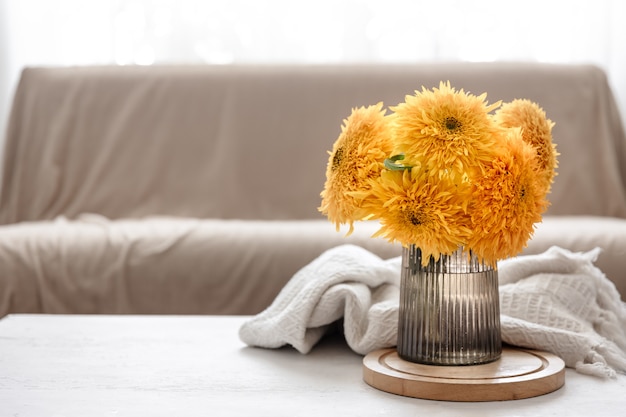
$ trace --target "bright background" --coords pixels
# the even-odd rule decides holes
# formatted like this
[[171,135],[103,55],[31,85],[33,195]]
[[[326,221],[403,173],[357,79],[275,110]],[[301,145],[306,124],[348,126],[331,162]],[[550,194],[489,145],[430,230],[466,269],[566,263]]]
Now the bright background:
[[563,63],[593,63],[606,70],[624,116],[626,108],[626,0],[529,0],[512,2],[499,0],[313,0],[309,1],[289,0],[67,0],[0,0],[0,132],[4,133],[10,103],[21,69],[26,66],[44,65],[129,64],[150,65],[164,63],[320,63],[526,60]]

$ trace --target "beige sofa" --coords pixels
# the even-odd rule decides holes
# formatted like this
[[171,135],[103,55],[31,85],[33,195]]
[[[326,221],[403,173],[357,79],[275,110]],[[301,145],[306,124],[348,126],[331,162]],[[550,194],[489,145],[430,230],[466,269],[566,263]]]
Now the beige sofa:
[[296,271],[332,246],[355,242],[385,258],[400,255],[400,247],[370,237],[377,224],[357,223],[355,235],[347,238],[317,212],[329,150],[338,135],[342,121],[353,107],[383,102],[393,106],[422,85],[431,88],[443,80],[473,93],[487,92],[489,102],[527,97],[541,105],[556,124],[553,133],[560,155],[560,166],[550,198],[552,205],[524,253],[538,253],[555,244],[576,251],[603,247],[597,264],[626,295],[626,140],[618,111],[604,73],[596,67],[516,63],[463,64],[384,65],[380,66],[198,66],[25,68],[16,91],[6,137],[0,201],[0,316],[15,312],[56,313],[254,314],[266,307]]

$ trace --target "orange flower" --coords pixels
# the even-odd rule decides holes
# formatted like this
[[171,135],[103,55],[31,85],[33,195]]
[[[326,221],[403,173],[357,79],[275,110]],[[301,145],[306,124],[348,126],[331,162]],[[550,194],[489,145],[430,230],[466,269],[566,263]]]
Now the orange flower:
[[381,228],[372,237],[382,236],[393,242],[397,241],[406,246],[414,244],[420,247],[424,256],[424,262],[427,263],[430,255],[438,261],[440,254],[450,254],[458,248],[460,242],[464,241],[471,231],[466,226],[464,211],[467,198],[463,198],[458,187],[450,181],[436,181],[429,177],[426,172],[415,168],[410,170],[398,171],[383,171],[379,179],[372,181],[371,194],[382,203],[372,208],[373,218],[380,220]]
[[519,99],[503,105],[495,114],[496,121],[504,128],[518,127],[522,129],[522,136],[524,140],[535,148],[538,157],[539,165],[539,169],[543,172],[544,183],[548,193],[556,173],[558,152],[555,145],[552,141],[552,130],[554,123],[546,117],[545,111],[536,104],[526,99]]
[[395,113],[392,126],[395,146],[394,153],[405,153],[405,163],[411,165],[420,164],[430,171],[430,175],[436,175],[442,171],[452,172],[460,175],[471,170],[480,169],[481,164],[491,160],[493,151],[497,144],[494,134],[498,129],[489,113],[501,104],[486,105],[486,94],[477,97],[461,90],[457,91],[448,84],[442,82],[439,87],[430,91],[425,89],[405,98],[405,102],[391,108]]
[[334,145],[328,161],[325,186],[321,193],[322,201],[319,210],[329,218],[339,230],[341,224],[350,224],[349,235],[353,230],[353,222],[364,218],[368,214],[361,209],[363,199],[352,193],[368,189],[368,180],[379,176],[385,160],[390,154],[392,147],[390,139],[389,124],[381,103],[377,105],[353,109],[351,115],[345,120],[340,134]]
[[462,246],[468,251],[472,251],[483,261],[495,266],[498,260],[520,254],[548,206],[546,198],[554,178],[558,154],[552,140],[552,123],[539,106],[527,100],[517,100],[503,105],[486,103],[486,94],[475,96],[442,82],[437,89],[417,91],[393,108],[392,114],[386,115],[381,104],[354,109],[343,125],[329,158],[320,209],[339,229],[341,224],[350,224],[349,235],[353,230],[355,220],[377,219],[382,227],[372,237],[380,236],[405,246],[414,245],[422,250],[424,265],[432,258],[438,260],[442,254],[450,254]]
[[484,175],[473,182],[472,201],[470,212],[472,234],[465,245],[470,248],[483,260],[495,266],[496,260],[520,254],[534,230],[534,224],[541,221],[541,216],[547,207],[546,195],[538,160],[534,148],[523,140],[520,129],[509,129],[505,132],[507,145],[502,153],[494,159]]

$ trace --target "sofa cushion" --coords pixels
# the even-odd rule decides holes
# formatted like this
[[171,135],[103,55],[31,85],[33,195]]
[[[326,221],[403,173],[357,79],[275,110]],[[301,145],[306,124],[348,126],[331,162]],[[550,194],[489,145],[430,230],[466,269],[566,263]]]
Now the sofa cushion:
[[[109,220],[99,216],[82,216],[76,220],[58,218],[52,221],[26,222],[0,227],[0,317],[9,313],[206,314],[256,314],[268,306],[291,277],[300,269],[332,247],[347,243],[359,245],[385,259],[401,255],[401,248],[384,240],[370,237],[379,226],[373,222],[358,223],[353,235],[346,237],[325,220],[297,221],[230,221],[153,217],[140,220]],[[626,294],[626,278],[624,274],[626,239],[626,220],[589,217],[554,218],[548,216],[538,228],[525,253],[539,253],[554,245],[577,251],[586,251],[600,246],[603,250],[596,264],[616,285],[621,294]]]
[[108,220],[99,216],[87,215],[75,220],[59,218],[52,221],[26,222],[0,227],[0,289],[0,317],[10,312],[46,313],[163,314],[254,314],[265,308],[295,272],[331,247],[345,243],[358,244],[384,257],[397,256],[401,250],[381,239],[370,239],[373,229],[369,224],[347,239],[326,221],[230,221],[153,217],[140,220]]
[[577,252],[585,252],[598,247],[602,249],[595,263],[616,286],[622,297],[626,302],[626,220],[617,218],[585,216],[546,216],[542,222],[538,224],[534,235],[523,252],[523,254],[539,254],[555,245]]
[[183,217],[270,220],[319,219],[320,192],[323,188],[328,152],[339,133],[342,121],[353,108],[383,101],[386,106],[394,106],[417,89],[436,87],[442,79],[477,95],[487,91],[489,102],[525,97],[538,103],[556,124],[553,133],[560,154],[560,164],[550,200],[549,214],[626,217],[626,141],[618,112],[604,72],[596,67],[524,63],[449,63],[444,64],[313,66],[190,66],[25,68],[16,92],[7,136],[0,201],[0,224],[78,216],[84,213],[98,213],[110,219],[163,215]]

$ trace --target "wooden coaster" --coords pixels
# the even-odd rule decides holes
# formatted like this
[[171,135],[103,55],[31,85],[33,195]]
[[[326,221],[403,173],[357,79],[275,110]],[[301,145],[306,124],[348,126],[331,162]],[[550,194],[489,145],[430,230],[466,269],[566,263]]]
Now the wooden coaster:
[[366,355],[363,361],[363,378],[366,383],[382,391],[409,397],[437,400],[474,402],[510,400],[534,397],[555,391],[564,385],[565,375],[564,362],[558,357],[546,352],[510,347],[503,347],[501,359],[484,365],[458,366],[441,366],[425,365],[409,362],[400,358],[395,349],[381,349]]

